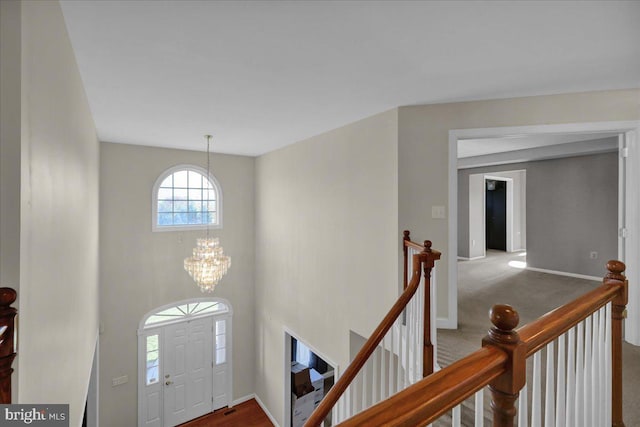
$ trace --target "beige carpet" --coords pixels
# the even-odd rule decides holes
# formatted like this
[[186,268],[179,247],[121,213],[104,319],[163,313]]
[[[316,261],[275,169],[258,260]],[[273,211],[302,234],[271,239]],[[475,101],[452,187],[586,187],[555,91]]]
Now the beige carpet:
[[[598,286],[598,282],[536,272],[510,267],[508,261],[526,261],[522,253],[508,254],[497,251],[489,251],[487,258],[471,261],[460,261],[458,265],[459,287],[458,293],[459,313],[459,330],[438,330],[438,361],[441,366],[445,366],[480,348],[481,340],[490,326],[488,311],[493,304],[499,303],[510,304],[519,312],[521,326]],[[627,427],[640,425],[640,348],[625,343],[623,351],[624,401],[624,420]],[[473,425],[470,420],[471,414],[463,412],[463,425]],[[603,275],[606,273],[603,262]]]

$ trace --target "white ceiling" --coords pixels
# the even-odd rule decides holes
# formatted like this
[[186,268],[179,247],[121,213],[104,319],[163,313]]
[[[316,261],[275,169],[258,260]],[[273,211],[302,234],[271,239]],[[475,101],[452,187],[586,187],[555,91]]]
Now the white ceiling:
[[543,2],[329,1],[84,1],[61,1],[65,18],[101,141],[203,150],[205,132],[214,134],[214,152],[259,155],[396,106],[532,95],[640,87],[640,2]]

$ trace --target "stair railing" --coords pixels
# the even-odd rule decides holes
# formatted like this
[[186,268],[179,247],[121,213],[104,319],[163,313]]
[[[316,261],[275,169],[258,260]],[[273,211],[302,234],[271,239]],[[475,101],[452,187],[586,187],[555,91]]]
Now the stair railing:
[[12,363],[16,356],[14,340],[14,323],[17,310],[11,306],[15,301],[17,297],[16,291],[11,288],[4,287],[0,289],[0,404],[7,404],[11,403],[11,376],[13,372]]
[[[422,371],[418,377],[425,377],[433,373],[437,360],[437,352],[436,311],[433,305],[435,301],[436,280],[435,273],[435,264],[428,275],[426,268],[424,274],[429,285],[419,288],[417,298],[414,303],[418,306],[413,310],[418,315],[423,316],[419,319],[416,319],[418,332],[422,335],[422,345],[423,349],[422,360]],[[408,279],[409,271],[413,271],[414,255],[418,254],[426,250],[427,246],[431,247],[431,241],[425,241],[422,246],[410,240],[410,230],[405,230],[403,234],[403,288],[405,291],[408,286]],[[438,260],[441,255],[438,253]]]
[[[624,426],[622,412],[622,326],[628,299],[628,283],[623,274],[625,267],[620,261],[609,261],[602,285],[569,303],[550,312],[533,322],[517,330],[519,314],[509,305],[495,305],[490,312],[492,326],[482,343],[482,348],[343,422],[340,426],[426,426],[451,412],[452,426],[460,426],[460,403],[475,395],[475,426],[483,426],[483,408],[482,397],[485,386],[489,388],[494,427],[513,427],[517,416],[519,427],[548,425],[563,426]],[[527,397],[527,360],[533,358],[532,398]],[[546,352],[546,385],[543,393],[541,386],[541,350]]]
[[[403,238],[404,268],[403,292],[346,369],[325,396],[306,422],[304,426],[320,426],[333,408],[333,423],[342,421],[414,383],[433,370],[433,346],[431,340],[431,315],[429,310],[431,298],[431,275],[436,260],[440,259],[441,253],[432,249],[432,241],[425,241],[423,246],[410,241],[409,231],[405,231]],[[412,277],[407,283],[410,269]]]

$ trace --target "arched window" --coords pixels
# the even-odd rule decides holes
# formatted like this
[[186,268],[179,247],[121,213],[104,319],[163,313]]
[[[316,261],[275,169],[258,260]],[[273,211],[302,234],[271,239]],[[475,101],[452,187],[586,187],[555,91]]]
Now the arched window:
[[222,192],[219,184],[213,175],[207,175],[207,171],[200,167],[192,165],[178,165],[167,170],[157,178],[153,191],[153,202],[152,223],[153,231],[165,231],[191,229],[218,228],[222,228]]
[[165,323],[184,320],[188,320],[193,318],[220,314],[229,313],[230,309],[228,304],[224,299],[217,298],[215,299],[196,299],[185,302],[162,307],[146,315],[140,325],[140,329],[145,329]]

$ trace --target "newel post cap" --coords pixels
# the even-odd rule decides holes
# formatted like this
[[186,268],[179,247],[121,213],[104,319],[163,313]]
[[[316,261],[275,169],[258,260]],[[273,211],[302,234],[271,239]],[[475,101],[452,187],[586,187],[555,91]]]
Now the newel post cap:
[[7,287],[0,287],[0,307],[7,307],[14,303],[17,297],[17,294],[15,290],[11,288]]
[[519,323],[519,314],[512,306],[504,304],[496,304],[490,309],[489,314],[490,320],[493,325],[494,326],[488,330],[488,337],[491,342],[506,344],[515,343],[519,341],[519,337],[515,329]]
[[495,326],[494,327],[502,331],[511,331],[516,328],[519,323],[519,315],[515,309],[512,306],[504,304],[496,304],[489,311],[491,323]]
[[625,277],[623,273],[626,269],[626,265],[622,262],[617,260],[609,260],[606,265],[608,272],[605,277],[605,279],[614,279],[624,281]]

